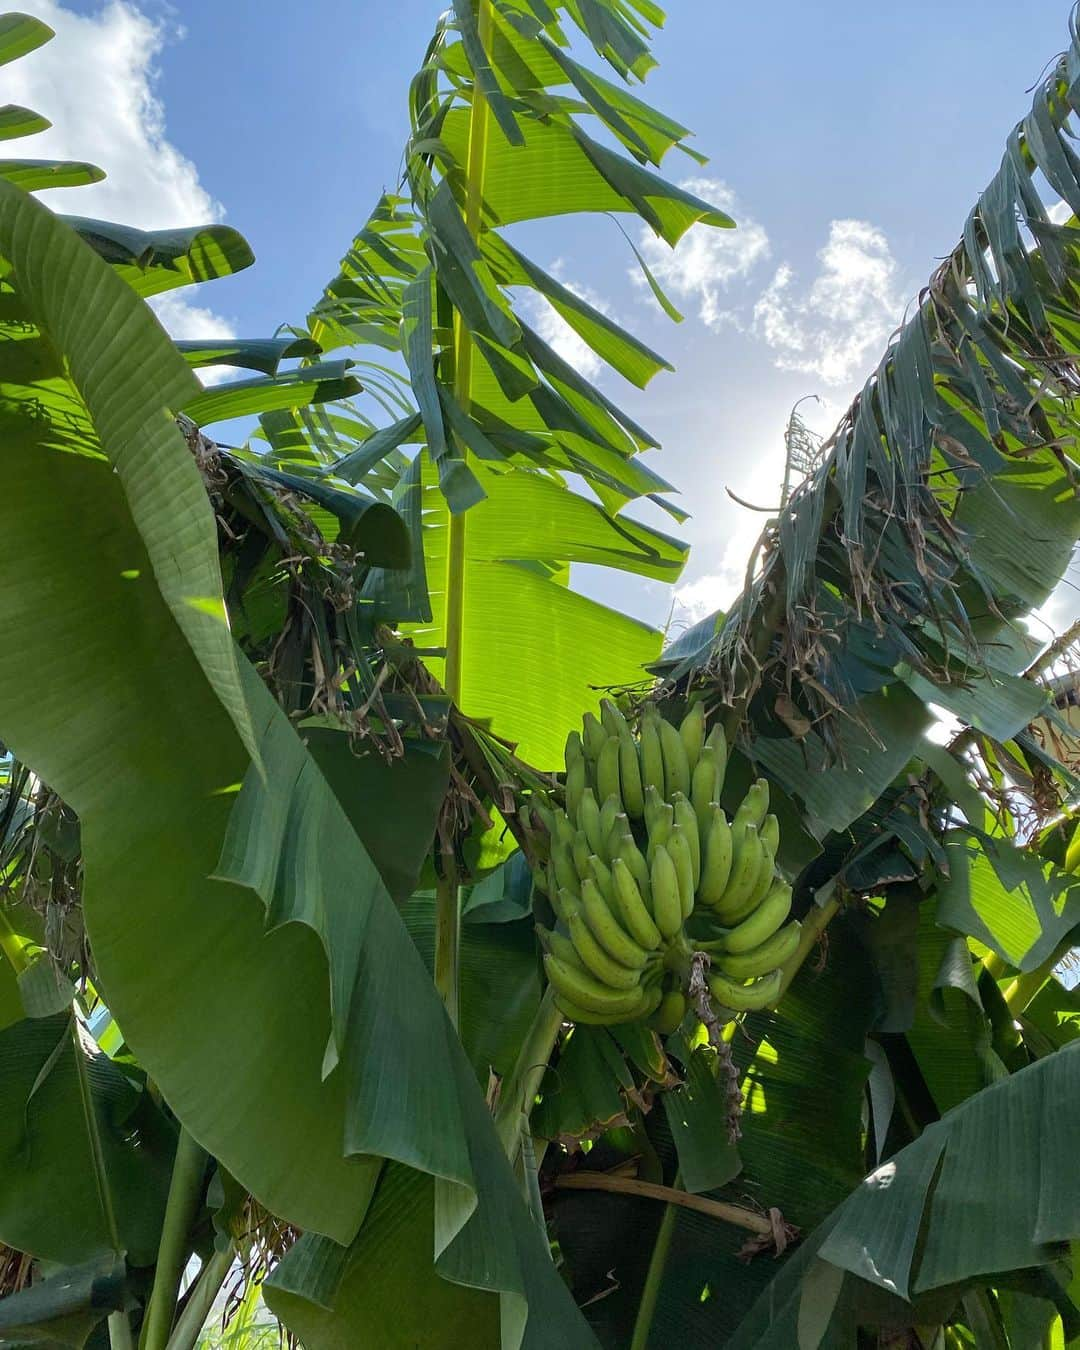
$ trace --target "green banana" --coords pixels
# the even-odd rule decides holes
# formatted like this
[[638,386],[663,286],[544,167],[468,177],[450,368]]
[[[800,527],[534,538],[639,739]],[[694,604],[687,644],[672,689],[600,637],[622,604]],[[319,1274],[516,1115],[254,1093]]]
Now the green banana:
[[654,704],[647,704],[642,719],[639,738],[639,748],[642,784],[646,794],[646,807],[648,802],[648,787],[653,786],[663,799],[665,791],[664,761],[659,730],[657,724],[660,720]]
[[621,797],[619,751],[619,742],[617,736],[608,736],[602,746],[596,767],[597,800],[602,803],[614,795],[621,811]]
[[564,922],[566,917],[560,895],[560,885],[555,865],[553,860],[549,860],[546,876],[547,894],[552,907],[558,919]]
[[614,821],[606,837],[605,843],[606,851],[606,861],[610,862],[618,853],[619,848],[625,834],[632,833],[627,814],[620,813],[615,816]]
[[586,762],[583,757],[576,760],[566,768],[565,791],[566,812],[572,818],[576,818],[579,810],[581,798],[587,782]]
[[717,799],[724,783],[728,761],[728,748],[726,736],[722,725],[717,724],[709,734],[706,740],[706,747],[711,748],[715,755],[718,774]]
[[546,951],[551,952],[555,957],[569,966],[583,973],[587,973],[587,969],[581,961],[571,941],[564,935],[556,931],[549,930],[538,925],[538,932]]
[[606,900],[610,901],[609,897],[613,896],[613,881],[611,872],[605,861],[597,855],[591,855],[588,860],[592,879]]
[[752,824],[745,824],[741,829],[737,828],[738,822],[732,822],[733,861],[729,880],[722,896],[712,907],[722,919],[733,913],[740,912],[752,892],[760,871],[762,855],[756,827]]
[[599,832],[602,849],[601,856],[607,861],[610,857],[610,838],[617,818],[622,812],[622,806],[620,798],[615,794],[611,794],[603,802],[600,813],[599,826]]
[[609,698],[604,698],[600,700],[601,723],[608,737],[618,737],[623,730],[628,730],[628,724],[625,717],[614,701]]
[[793,955],[799,945],[801,926],[797,920],[782,926],[769,938],[754,948],[742,953],[723,953],[715,958],[715,965],[726,974],[737,979],[741,979],[764,975],[781,966]]
[[664,767],[664,795],[669,802],[676,791],[689,797],[691,771],[686,749],[678,729],[670,722],[662,718],[659,723],[659,736]]
[[745,953],[758,946],[775,933],[786,920],[790,912],[792,900],[792,887],[781,881],[776,883],[759,906],[750,916],[728,931],[724,939],[725,950],[730,953]]
[[580,882],[591,875],[589,860],[592,851],[584,831],[578,829],[572,848],[573,863],[578,880],[577,892],[580,893]]
[[632,969],[613,959],[596,938],[588,924],[583,913],[579,910],[570,914],[567,926],[571,940],[581,961],[592,975],[604,986],[610,989],[626,990],[636,988],[640,982],[641,972],[638,968]]
[[738,823],[753,824],[756,828],[761,825],[768,810],[769,798],[769,785],[767,779],[759,778],[752,783],[737,811],[733,824]]
[[690,798],[698,819],[699,829],[704,837],[711,817],[711,806],[719,800],[720,784],[715,750],[711,747],[705,746],[693,771]]
[[651,901],[651,881],[649,863],[638,847],[632,835],[628,831],[620,842],[617,856],[626,864],[646,904]]
[[561,888],[566,890],[576,897],[580,891],[580,880],[573,858],[572,849],[556,839],[553,843],[551,860],[556,882],[556,890]]
[[619,734],[619,770],[622,798],[625,811],[632,818],[641,819],[644,809],[644,794],[637,745],[628,727],[624,727]]
[[678,881],[681,915],[684,920],[693,912],[695,888],[693,877],[693,867],[690,846],[685,832],[680,825],[675,825],[672,829],[666,848],[674,864]]
[[645,827],[647,835],[651,833],[663,810],[665,804],[662,791],[653,784],[649,784],[644,790],[644,806],[643,810]]
[[[585,1025],[608,1026],[618,1025],[629,1020],[638,1020],[641,1015],[641,1010],[635,1010],[631,1013],[607,1014],[590,1011],[579,1007],[560,993],[556,993],[555,1000],[556,1005],[566,1021]],[[641,990],[641,1009],[645,1007],[645,991]]]
[[674,821],[673,807],[668,803],[663,803],[652,828],[650,829],[647,844],[646,857],[651,866],[653,853],[657,847],[666,843],[670,837]]
[[698,890],[698,895],[703,904],[715,906],[723,896],[728,884],[732,868],[733,842],[731,829],[720,806],[712,803],[707,832],[704,837],[704,856]]
[[775,858],[779,848],[779,841],[780,835],[778,817],[774,814],[767,814],[759,830],[759,835],[764,846],[768,847]]
[[759,1010],[773,1002],[779,994],[782,982],[782,971],[776,969],[770,974],[747,985],[741,985],[716,972],[710,972],[706,978],[711,995],[722,1006],[737,1012]]
[[683,830],[690,848],[693,876],[693,887],[695,892],[700,881],[702,860],[701,853],[701,835],[696,814],[688,799],[681,794],[676,794],[672,801],[675,826]]
[[699,700],[691,706],[680,724],[679,733],[685,748],[691,774],[698,762],[704,744],[705,730],[705,715],[704,700]]
[[749,900],[750,910],[754,909],[762,902],[769,892],[776,876],[774,851],[758,834],[761,841],[762,860],[757,879]]
[[658,983],[653,985],[643,984],[643,1003],[641,1008],[635,1015],[634,1020],[643,1020],[652,1016],[660,1006],[663,996],[662,986]]
[[600,722],[592,712],[586,712],[583,717],[583,745],[585,757],[594,768],[599,758],[600,751],[606,738],[606,734]]
[[624,926],[633,938],[645,949],[654,950],[661,944],[662,936],[649,911],[630,867],[622,856],[616,856],[612,862],[611,873],[613,892],[616,908]]
[[671,856],[663,844],[659,844],[654,851],[651,864],[652,907],[654,919],[663,938],[672,938],[680,931],[682,924],[682,908],[677,870]]
[[561,808],[556,808],[553,814],[553,838],[568,847],[572,844],[576,831],[576,827]]
[[556,957],[551,952],[544,957],[544,965],[548,980],[558,996],[562,996],[574,1006],[586,1012],[625,1017],[632,1016],[644,1003],[644,991],[637,983],[630,989],[614,989]]
[[581,735],[577,730],[571,730],[567,737],[564,752],[565,765],[569,767],[575,760],[582,758],[584,753]]
[[587,787],[583,791],[577,815],[578,827],[583,829],[589,844],[590,852],[600,854],[602,846],[602,837],[600,831],[600,809],[597,803],[593,790]]
[[595,882],[588,880],[582,884],[582,913],[593,936],[607,954],[620,965],[632,970],[641,971],[648,962],[650,953],[627,935],[609,906]]
[[731,928],[752,914],[767,896],[776,878],[774,856],[762,843],[761,848],[761,859],[757,876],[749,894],[739,905],[725,901],[722,907],[722,916],[727,927]]
[[651,1027],[663,1036],[673,1034],[681,1024],[686,1012],[686,997],[680,989],[673,989],[664,994],[658,1008],[652,1016],[650,1022]]

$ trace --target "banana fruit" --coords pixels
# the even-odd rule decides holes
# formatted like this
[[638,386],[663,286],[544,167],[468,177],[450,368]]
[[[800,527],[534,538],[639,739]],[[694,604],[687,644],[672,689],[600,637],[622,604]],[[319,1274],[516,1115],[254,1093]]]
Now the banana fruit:
[[789,920],[792,892],[775,870],[781,831],[765,778],[752,783],[729,820],[720,804],[728,762],[728,746],[721,726],[708,730],[704,701],[693,702],[679,725],[666,719],[655,701],[645,703],[635,732],[617,703],[606,698],[567,739],[561,806],[538,793],[527,809],[532,828],[547,833],[535,884],[549,899],[558,923],[554,931],[538,928],[547,978],[564,1018],[593,1026],[645,1021],[659,1035],[672,1035],[689,1015],[700,1016],[686,990],[697,943],[687,930],[709,934],[701,949],[710,959],[706,978],[714,1011],[727,1020],[775,1002],[783,986],[783,967],[800,947],[800,925]]

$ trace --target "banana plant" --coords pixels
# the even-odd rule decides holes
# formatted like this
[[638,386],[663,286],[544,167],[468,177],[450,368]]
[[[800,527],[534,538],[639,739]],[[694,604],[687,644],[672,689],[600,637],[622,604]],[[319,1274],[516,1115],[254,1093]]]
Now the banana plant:
[[[608,399],[552,359],[507,298],[516,286],[544,294],[587,342],[640,383],[662,363],[518,253],[499,227],[543,210],[636,212],[671,240],[692,222],[725,223],[645,167],[684,133],[570,57],[561,23],[575,24],[617,75],[643,77],[658,10],[642,0],[458,4],[441,23],[413,88],[405,198],[383,200],[303,331],[253,343],[169,343],[141,298],[167,286],[246,267],[251,251],[232,230],[142,234],[55,216],[25,188],[94,179],[90,165],[0,164],[4,277],[0,614],[0,1340],[180,1349],[195,1344],[220,1289],[237,1280],[310,1348],[356,1344],[860,1344],[935,1334],[943,1344],[1028,1344],[1076,1337],[1068,1242],[1076,1242],[1069,1156],[1046,1145],[1075,1090],[1075,1000],[1057,980],[1080,916],[1069,851],[1072,779],[1038,729],[1055,721],[1044,682],[1061,650],[1033,651],[1017,620],[1049,592],[1079,531],[1070,451],[1076,322],[1076,228],[1052,226],[1029,184],[1036,167],[1070,206],[1080,196],[1064,126],[1080,56],[1075,30],[947,262],[811,477],[769,523],[751,585],[728,619],[712,619],[662,656],[655,699],[605,705],[562,777],[562,733],[597,704],[570,679],[547,747],[535,712],[498,706],[507,666],[471,626],[482,575],[515,604],[536,578],[563,596],[574,561],[673,576],[682,551],[621,511],[665,487],[637,464],[645,439]],[[596,1005],[596,970],[614,971],[552,885],[548,820],[565,805],[592,842],[616,784],[644,844],[647,780],[654,914],[629,909],[644,956],[631,1023]],[[710,840],[734,823],[771,840],[767,895],[732,927],[724,906],[747,901],[720,884]],[[497,810],[524,848],[453,895],[433,889],[465,823]],[[731,981],[774,938],[793,948],[771,996]],[[261,438],[235,450],[210,439],[215,420],[261,413]],[[0,54],[10,60],[49,36],[17,14],[0,21]],[[639,682],[647,647],[619,653],[595,683]],[[946,747],[926,737],[928,705],[947,706],[961,729]],[[232,385],[201,388],[192,371],[211,363],[256,372]],[[561,974],[556,937],[592,961],[589,984]],[[354,404],[359,379],[395,419],[377,428]],[[380,344],[388,360],[322,360],[340,346]],[[699,807],[709,827],[696,886],[691,853]],[[582,603],[581,624],[612,637],[616,624]],[[597,116],[629,160],[582,130]],[[27,134],[44,120],[16,109],[8,119]]]

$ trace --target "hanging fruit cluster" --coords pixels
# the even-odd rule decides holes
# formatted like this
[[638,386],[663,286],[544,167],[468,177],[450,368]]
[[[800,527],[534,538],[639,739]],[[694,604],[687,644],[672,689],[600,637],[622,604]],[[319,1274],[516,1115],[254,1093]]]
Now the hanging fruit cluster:
[[780,827],[769,809],[769,787],[763,778],[752,784],[730,822],[719,804],[727,763],[727,745],[719,725],[706,737],[703,704],[694,704],[678,728],[662,717],[655,703],[646,703],[637,737],[614,702],[603,700],[600,719],[587,712],[582,733],[572,732],[567,742],[564,805],[537,804],[536,813],[549,835],[546,866],[537,869],[536,883],[548,896],[558,924],[554,931],[539,927],[546,972],[560,1010],[572,1022],[616,1024],[647,1019],[662,1034],[673,1032],[684,1019],[695,961],[705,976],[716,1022],[773,1003],[781,990],[782,966],[799,946],[799,923],[788,920],[792,891],[775,872]]

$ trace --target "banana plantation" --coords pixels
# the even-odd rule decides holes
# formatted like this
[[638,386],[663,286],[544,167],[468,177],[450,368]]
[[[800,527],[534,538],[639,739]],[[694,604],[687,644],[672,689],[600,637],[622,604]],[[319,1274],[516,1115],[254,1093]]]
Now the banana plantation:
[[[0,201],[0,1347],[142,1350],[291,1345],[313,1350],[666,1350],[1062,1349],[1080,1345],[1080,1001],[1069,963],[1080,934],[1080,751],[1071,719],[1076,628],[1045,642],[1024,621],[1059,585],[1080,535],[1080,29],[1068,20],[1019,125],[1000,128],[1001,162],[837,426],[807,460],[794,413],[784,505],[765,516],[734,605],[668,637],[571,588],[575,565],[671,584],[686,565],[682,511],[653,436],[530,325],[535,300],[550,305],[607,370],[642,390],[667,360],[522,251],[515,225],[549,217],[614,216],[655,303],[679,314],[629,235],[645,227],[666,244],[739,223],[676,181],[690,132],[639,97],[663,14],[652,0],[454,0],[417,53],[399,181],[375,203],[308,313],[270,336],[172,341],[147,300],[251,267],[253,250],[231,225],[149,231],[50,210],[34,193],[96,182],[110,166],[30,158],[49,109],[1,107]],[[19,61],[54,36],[39,18],[0,16],[0,63]]]

